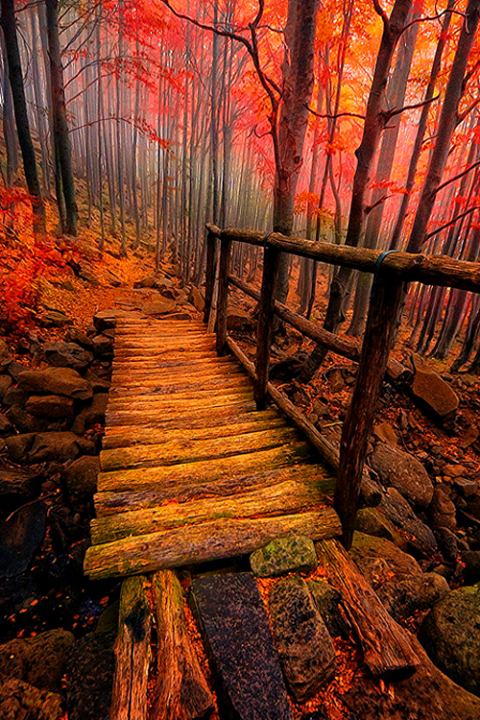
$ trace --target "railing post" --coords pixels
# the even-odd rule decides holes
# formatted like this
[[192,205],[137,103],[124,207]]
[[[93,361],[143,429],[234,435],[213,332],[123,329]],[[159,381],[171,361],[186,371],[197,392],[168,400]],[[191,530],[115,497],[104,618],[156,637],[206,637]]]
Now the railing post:
[[342,542],[347,550],[351,547],[358,505],[362,475],[368,443],[372,430],[382,383],[386,368],[390,349],[394,340],[398,314],[403,296],[403,282],[391,276],[384,277],[375,277],[360,360],[353,394],[344,422],[341,440],[339,470],[334,496],[334,506],[340,517],[343,529]]
[[270,354],[270,348],[274,316],[274,304],[275,300],[274,293],[278,271],[280,252],[268,246],[265,241],[263,270],[260,303],[259,301],[257,332],[256,367],[256,381],[254,385],[254,397],[258,409],[264,409],[267,397],[267,387],[269,376]]
[[205,296],[205,306],[204,311],[203,320],[206,324],[209,318],[212,302],[215,282],[216,260],[216,242],[217,234],[213,231],[212,226],[207,226],[207,236],[206,241],[207,245],[206,256]]
[[227,315],[228,293],[228,278],[232,240],[221,236],[221,243],[218,284],[217,319],[216,336],[216,347],[218,356],[222,356],[228,353],[227,338]]

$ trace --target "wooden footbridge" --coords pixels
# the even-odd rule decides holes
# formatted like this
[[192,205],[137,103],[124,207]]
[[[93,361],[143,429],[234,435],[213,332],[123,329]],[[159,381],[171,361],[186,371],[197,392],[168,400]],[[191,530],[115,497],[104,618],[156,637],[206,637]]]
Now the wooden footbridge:
[[118,319],[113,374],[95,506],[96,515],[91,528],[92,546],[87,553],[86,572],[93,578],[130,575],[246,554],[278,536],[294,532],[316,539],[339,535],[341,528],[336,512],[326,504],[326,495],[333,492],[333,475],[318,459],[297,431],[275,407],[257,412],[251,382],[233,357],[217,358],[214,339],[200,322],[140,319],[136,321]]

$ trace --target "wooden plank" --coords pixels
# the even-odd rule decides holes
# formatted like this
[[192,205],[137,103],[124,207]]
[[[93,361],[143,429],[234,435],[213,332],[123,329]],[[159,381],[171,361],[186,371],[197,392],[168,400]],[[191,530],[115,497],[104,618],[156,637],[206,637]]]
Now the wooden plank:
[[334,487],[334,477],[319,466],[306,464],[307,465],[290,465],[286,468],[282,467],[273,470],[252,472],[247,474],[233,474],[229,471],[218,477],[199,479],[194,483],[180,478],[176,481],[152,482],[146,489],[121,491],[102,491],[95,495],[96,518],[119,513],[146,509],[158,506],[166,502],[184,503],[188,501],[207,497],[218,498],[237,495],[253,489],[283,483],[289,481],[314,483],[325,496],[331,495]]
[[336,540],[318,543],[317,550],[321,561],[327,571],[329,580],[341,594],[345,609],[362,645],[365,663],[374,675],[403,675],[413,671],[421,663],[411,645],[406,631],[397,624],[389,614],[370,585],[357,568],[355,564],[343,547]]
[[226,458],[255,451],[277,447],[298,439],[297,431],[288,427],[271,430],[265,430],[237,435],[234,441],[230,438],[218,438],[214,440],[200,440],[168,441],[158,445],[144,445],[136,447],[120,448],[105,450],[100,453],[101,467],[103,471],[115,469],[132,467],[168,465],[189,462],[197,462],[201,460]]
[[113,386],[110,392],[115,396],[134,393],[137,388],[143,391],[152,393],[164,391],[176,392],[183,388],[191,388],[214,389],[220,387],[230,387],[236,384],[243,387],[251,386],[250,382],[241,371],[232,368],[225,372],[216,374],[212,377],[211,373],[206,374],[200,373],[189,374],[185,373],[174,376],[168,375],[164,377],[162,372],[157,376],[153,373],[146,377],[133,380],[129,373],[124,374],[125,382],[118,382],[117,377],[113,376]]
[[146,589],[146,580],[144,576],[127,577],[122,583],[120,599],[119,631],[115,644],[115,668],[110,716],[111,720],[146,720],[148,716],[147,699],[147,687],[150,658],[150,641],[151,623],[149,606]]
[[98,545],[115,541],[130,536],[144,535],[180,526],[184,527],[219,519],[232,519],[260,517],[271,515],[299,513],[324,504],[323,498],[316,481],[304,481],[300,483],[289,480],[282,483],[253,489],[233,497],[193,499],[187,503],[169,503],[158,507],[106,516],[91,520],[91,536],[93,544]]
[[194,410],[190,410],[188,415],[167,414],[158,415],[148,418],[146,414],[141,412],[109,412],[108,406],[106,414],[107,425],[111,426],[118,425],[150,425],[153,423],[161,422],[167,424],[172,423],[176,417],[177,428],[185,427],[189,427],[191,423],[197,422],[200,427],[202,422],[206,425],[211,425],[211,421],[213,414],[216,419],[223,418],[231,418],[237,414],[253,413],[256,409],[253,401],[248,400],[228,403],[224,405],[215,405],[214,413],[212,408],[199,408]]
[[214,439],[222,437],[231,437],[235,435],[282,427],[288,427],[284,419],[277,415],[269,420],[255,419],[243,423],[229,424],[221,423],[215,426],[203,428],[184,429],[141,427],[119,428],[114,429],[122,432],[109,432],[105,434],[102,444],[103,450],[138,445],[158,444],[169,441],[188,441]]
[[109,407],[114,408],[132,407],[143,406],[170,404],[174,403],[179,405],[185,403],[196,405],[200,405],[203,400],[211,400],[213,395],[217,398],[222,398],[235,397],[235,398],[252,396],[252,389],[251,384],[248,380],[245,382],[240,382],[236,381],[222,386],[214,392],[209,388],[198,388],[196,389],[191,387],[186,389],[171,387],[172,392],[163,392],[159,389],[157,392],[141,393],[135,393],[131,395],[124,395],[113,392],[109,398]]
[[237,424],[243,424],[258,423],[267,425],[268,420],[273,421],[284,418],[275,410],[270,410],[257,413],[253,412],[230,412],[230,408],[217,408],[215,412],[201,411],[193,417],[184,416],[177,419],[170,417],[157,416],[150,421],[141,424],[107,425],[105,429],[105,437],[113,437],[128,433],[132,435],[143,432],[168,430],[172,432],[183,429],[192,430],[210,429],[215,430],[220,425],[232,426],[232,432]]
[[156,620],[157,642],[157,674],[150,720],[192,720],[206,717],[214,710],[214,701],[191,641],[188,632],[184,609],[183,591],[176,575],[171,570],[164,570],[154,574],[152,578],[152,595]]
[[102,579],[110,577],[122,577],[134,574],[211,561],[250,553],[266,544],[277,536],[291,533],[304,535],[314,540],[338,536],[341,531],[339,518],[331,508],[298,514],[245,519],[218,520],[191,526],[187,529],[182,528],[125,539],[104,545],[92,546],[86,552],[84,570],[91,579]]
[[162,467],[122,468],[112,472],[103,472],[98,475],[97,484],[99,491],[132,490],[144,489],[159,485],[166,486],[169,482],[174,486],[181,482],[193,484],[219,478],[230,474],[235,475],[255,473],[260,468],[265,471],[272,470],[301,462],[311,460],[311,454],[303,441],[287,445],[230,457],[227,465],[220,467],[217,461],[206,460]]

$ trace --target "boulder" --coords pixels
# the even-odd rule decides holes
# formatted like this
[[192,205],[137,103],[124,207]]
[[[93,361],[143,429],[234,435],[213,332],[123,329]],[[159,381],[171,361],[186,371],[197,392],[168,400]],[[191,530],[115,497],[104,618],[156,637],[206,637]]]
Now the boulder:
[[424,620],[420,629],[419,638],[433,662],[454,681],[470,692],[479,695],[480,691],[480,587],[476,585],[459,588],[450,592],[434,606]]
[[7,677],[12,677],[22,680],[40,689],[54,691],[60,691],[68,653],[74,642],[74,637],[72,633],[62,629],[55,629],[40,633],[35,637],[14,639],[0,646],[0,673]]
[[6,503],[8,504],[11,500],[20,501],[27,501],[35,497],[40,478],[38,474],[30,471],[10,468],[0,468],[0,505],[4,508]]
[[9,363],[7,371],[9,375],[13,378],[15,382],[17,382],[19,374],[29,369],[23,364],[16,361],[13,361]]
[[469,584],[474,584],[480,582],[480,550],[466,550],[461,553],[461,559],[464,564],[463,576],[466,583]]
[[429,505],[433,495],[433,484],[423,465],[414,457],[414,456],[384,444],[380,444],[370,459],[371,467],[376,470],[385,486],[391,486],[396,488],[408,502],[415,506],[424,508]]
[[13,427],[8,417],[0,413],[0,435],[6,435],[10,434],[13,430]]
[[111,338],[104,334],[100,334],[94,338],[93,343],[93,352],[95,357],[106,358],[104,357],[112,358],[114,351],[114,346],[113,342]]
[[105,421],[105,415],[108,402],[108,393],[96,393],[93,397],[92,401],[86,405],[76,417],[72,428],[73,432],[81,435],[89,428],[96,424],[103,424]]
[[408,543],[407,548],[410,552],[425,554],[429,556],[439,548],[434,535],[430,528],[417,517],[406,500],[403,497],[395,488],[389,487],[376,508],[391,521],[397,529],[403,533]]
[[227,328],[234,331],[241,332],[245,332],[250,330],[253,326],[253,321],[251,316],[246,312],[239,308],[233,308],[228,312],[227,319]]
[[92,339],[84,332],[78,328],[72,325],[67,331],[65,337],[68,342],[72,342],[77,344],[88,350],[92,350],[93,343]]
[[409,575],[396,575],[392,578],[388,578],[384,583],[374,589],[393,618],[398,622],[407,624],[412,617],[431,608],[440,600],[449,593],[450,589],[448,584],[444,577],[434,572]]
[[61,431],[66,429],[66,425],[65,420],[58,420],[53,422],[46,418],[42,418],[36,417],[30,414],[22,407],[14,405],[6,413],[10,421],[15,427],[17,431],[23,434],[27,434],[48,431]]
[[199,312],[203,312],[205,308],[205,301],[203,296],[199,289],[195,286],[192,286],[190,290],[189,296],[189,301],[195,308]]
[[0,371],[5,367],[12,361],[12,357],[8,346],[6,342],[0,337]]
[[355,532],[350,553],[360,570],[374,587],[382,583],[391,574],[408,575],[421,574],[422,571],[417,561],[410,555],[404,552],[387,539],[372,536],[359,532]]
[[61,419],[73,416],[73,399],[66,396],[56,395],[31,395],[27,401],[26,406],[26,411],[34,416],[55,419]]
[[74,369],[68,368],[47,368],[39,370],[31,370],[21,373],[18,378],[18,383],[21,388],[29,392],[62,395],[78,400],[86,400],[92,397],[93,393],[92,387],[89,382],[80,376]]
[[458,409],[459,403],[459,399],[456,393],[450,386],[439,374],[432,370],[426,362],[418,355],[413,355],[412,360],[414,367],[414,377],[411,392],[418,405],[442,424],[453,420]]
[[431,662],[415,637],[411,636],[410,641],[417,655],[421,660],[421,664],[411,676],[403,679],[397,679],[394,684],[388,686],[383,692],[379,691],[378,683],[370,681],[364,673],[359,673],[354,676],[351,684],[341,696],[341,701],[346,708],[353,713],[354,720],[477,720],[480,716],[480,700],[454,683]]
[[265,546],[253,552],[250,557],[250,563],[253,573],[258,577],[274,577],[291,572],[310,571],[317,567],[318,561],[313,540],[302,536],[277,537]]
[[435,489],[432,501],[428,512],[431,524],[434,529],[444,527],[452,531],[456,529],[457,524],[456,519],[456,509],[454,504],[450,498],[447,488],[439,484]]
[[61,695],[40,690],[20,680],[13,678],[0,677],[0,717],[4,720],[57,720],[61,715]]
[[28,459],[28,453],[33,444],[35,437],[35,433],[24,433],[26,434],[15,435],[5,438],[5,446],[9,459],[14,462],[19,463]]
[[39,547],[44,537],[46,528],[46,508],[43,503],[39,502],[20,508],[8,521],[3,522],[0,528],[0,578],[11,578],[21,574],[27,569],[35,553]]
[[330,634],[334,636],[338,636],[342,635],[347,637],[349,628],[345,619],[340,610],[341,595],[338,591],[325,581],[319,580],[310,580],[307,584],[314,603],[322,618]]
[[140,288],[153,288],[155,284],[156,278],[156,274],[152,273],[143,278],[134,282],[133,287],[137,289]]
[[374,426],[373,434],[377,439],[395,449],[398,445],[398,438],[396,433],[392,425],[387,422],[383,422]]
[[115,328],[117,323],[117,312],[114,310],[99,311],[93,318],[93,322],[95,327],[98,332],[102,332],[104,329],[111,328]]
[[63,474],[63,480],[65,484],[66,491],[72,507],[90,502],[97,489],[97,477],[100,470],[100,459],[96,456],[82,456],[65,468]]
[[154,300],[144,303],[142,310],[145,314],[150,315],[161,315],[173,313],[177,310],[177,306],[176,302],[170,299],[165,298],[161,296],[157,296]]
[[47,310],[37,316],[36,321],[39,326],[46,328],[61,328],[73,324],[72,319],[68,317],[62,312],[58,310]]
[[301,578],[293,576],[281,580],[274,585],[269,598],[269,609],[275,645],[280,658],[289,689],[297,702],[306,702],[334,677],[336,668],[335,650],[326,626],[309,592],[306,582]]
[[78,371],[86,368],[93,361],[93,355],[90,351],[86,350],[75,343],[64,342],[60,341],[49,341],[44,344],[43,349],[44,356],[48,363],[56,367],[64,367],[71,368]]
[[95,448],[93,443],[71,432],[48,432],[44,433],[32,433],[7,437],[5,443],[10,459],[16,462],[20,461],[34,463],[53,461],[60,463],[76,459],[81,453],[94,454]]
[[359,510],[356,519],[355,529],[365,534],[388,539],[403,550],[407,549],[408,543],[405,537],[399,532],[396,529],[392,522],[380,511],[374,507],[367,507]]
[[22,408],[25,407],[27,400],[27,395],[24,390],[18,387],[12,386],[5,392],[3,400],[3,404],[10,407],[15,405]]
[[66,705],[69,720],[102,720],[109,717],[111,700],[115,659],[113,649],[116,633],[99,632],[88,634],[74,644],[67,660],[66,675]]
[[12,385],[13,384],[13,380],[9,375],[5,375],[4,374],[0,375],[0,403],[3,402],[3,397],[4,399],[5,394]]

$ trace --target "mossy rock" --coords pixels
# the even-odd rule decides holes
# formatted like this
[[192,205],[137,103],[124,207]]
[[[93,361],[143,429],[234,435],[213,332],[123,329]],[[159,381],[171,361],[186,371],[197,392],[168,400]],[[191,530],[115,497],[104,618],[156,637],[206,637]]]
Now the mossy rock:
[[250,557],[250,563],[253,573],[258,577],[274,577],[296,571],[311,571],[317,567],[318,561],[313,541],[305,536],[289,536],[276,538],[267,545],[253,552]]

